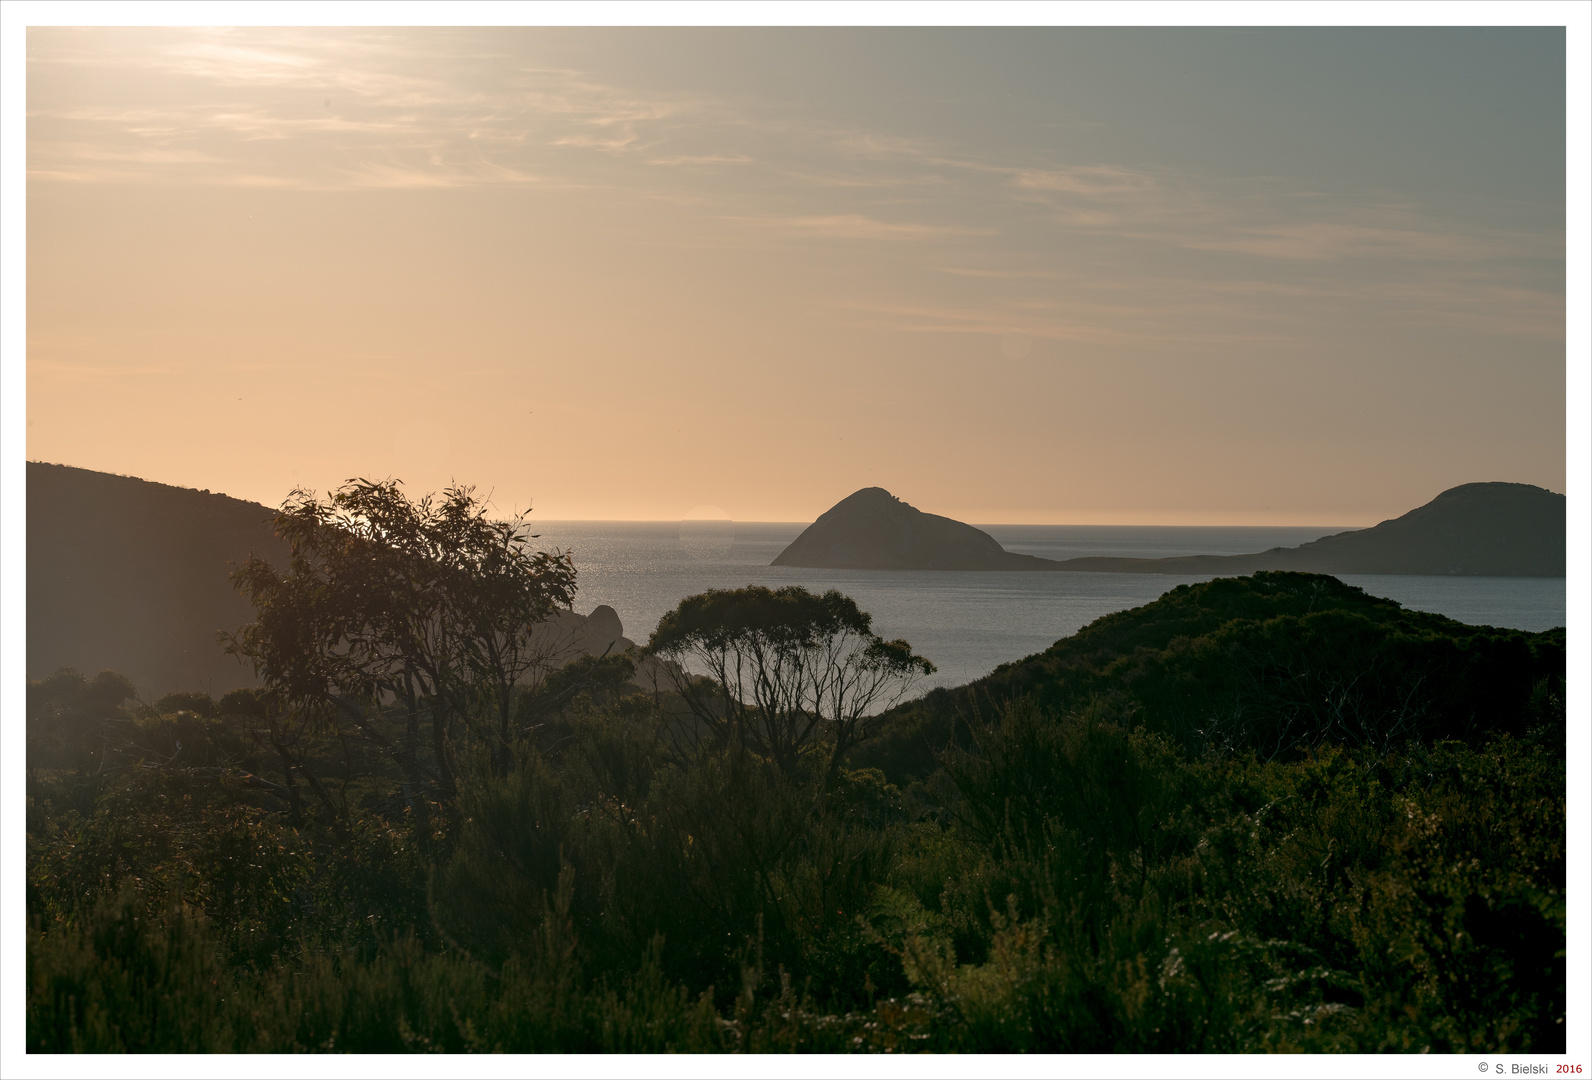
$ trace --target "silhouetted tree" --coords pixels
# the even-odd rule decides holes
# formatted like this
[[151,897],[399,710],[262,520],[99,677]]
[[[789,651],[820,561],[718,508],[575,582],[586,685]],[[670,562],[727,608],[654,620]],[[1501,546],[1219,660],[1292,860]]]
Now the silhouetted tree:
[[871,616],[835,589],[818,596],[797,585],[778,589],[752,586],[735,590],[713,590],[687,598],[662,618],[646,650],[710,677],[708,683],[673,665],[675,686],[695,716],[707,726],[721,744],[735,742],[773,760],[785,773],[793,772],[801,755],[821,744],[829,751],[825,775],[832,778],[846,752],[866,735],[865,720],[875,710],[890,707],[908,691],[918,677],[935,671],[933,663],[913,653],[905,640],[886,641],[871,630]]
[[[223,638],[227,651],[251,662],[267,687],[293,709],[322,723],[351,724],[380,744],[387,741],[368,721],[369,709],[396,702],[408,719],[405,740],[390,748],[415,783],[430,780],[446,798],[456,791],[448,734],[453,724],[490,720],[502,747],[509,743],[515,685],[546,660],[535,626],[573,599],[576,572],[567,553],[534,551],[524,517],[495,521],[470,487],[455,486],[412,502],[400,489],[399,481],[352,480],[323,500],[308,491],[295,490],[276,517],[276,532],[289,543],[290,559],[285,574],[256,556],[236,569],[231,580],[256,607],[257,621]],[[433,763],[428,770],[418,755],[421,722],[429,721]]]

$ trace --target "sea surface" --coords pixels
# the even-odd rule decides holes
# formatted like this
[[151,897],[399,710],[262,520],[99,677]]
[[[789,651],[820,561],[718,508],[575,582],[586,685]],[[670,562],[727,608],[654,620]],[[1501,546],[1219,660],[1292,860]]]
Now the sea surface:
[[[887,638],[903,638],[939,667],[926,685],[960,685],[990,672],[998,665],[1037,653],[1103,615],[1147,604],[1179,584],[1207,580],[1211,577],[1039,571],[893,571],[800,569],[768,565],[807,523],[698,523],[553,521],[537,523],[540,547],[572,550],[579,579],[575,610],[585,613],[604,603],[618,611],[627,637],[644,644],[662,616],[685,597],[712,588],[801,585],[813,590],[840,589],[873,616],[874,630]],[[1345,529],[1341,527],[1180,527],[978,525],[1009,550],[1058,560],[1084,556],[1163,557],[1202,554],[1239,554],[1296,546]],[[1342,575],[1344,581],[1417,610],[1435,612],[1472,624],[1539,630],[1565,625],[1565,579],[1395,575]]]

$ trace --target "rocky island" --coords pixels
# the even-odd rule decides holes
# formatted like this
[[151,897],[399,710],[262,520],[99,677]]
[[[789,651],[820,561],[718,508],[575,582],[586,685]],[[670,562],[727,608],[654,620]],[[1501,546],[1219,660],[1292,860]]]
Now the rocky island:
[[1237,576],[1264,570],[1288,570],[1333,574],[1421,574],[1554,577],[1565,575],[1566,496],[1527,484],[1490,482],[1461,485],[1443,492],[1427,504],[1370,528],[1339,533],[1300,546],[1239,555],[1197,555],[1169,558],[1088,557],[1059,561],[1005,551],[992,536],[970,525],[916,509],[880,487],[864,488],[838,503],[807,528],[774,560],[772,565],[834,569],[979,570],[1030,570]]
[[992,536],[972,526],[946,517],[922,512],[878,486],[856,491],[823,514],[771,562],[775,566],[826,568],[933,570],[1045,570],[1062,568],[1060,562],[1006,551]]

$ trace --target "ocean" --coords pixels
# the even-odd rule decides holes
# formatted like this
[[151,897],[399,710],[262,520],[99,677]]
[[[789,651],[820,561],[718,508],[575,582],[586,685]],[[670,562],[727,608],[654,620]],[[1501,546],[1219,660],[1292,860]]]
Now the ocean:
[[[1147,604],[1179,584],[1206,580],[1210,577],[1060,572],[816,570],[768,565],[807,523],[697,523],[554,521],[536,523],[540,547],[572,550],[579,579],[575,610],[585,613],[604,603],[616,609],[627,637],[644,644],[662,616],[684,597],[713,588],[800,585],[812,590],[839,589],[872,615],[874,630],[887,638],[903,638],[939,668],[925,685],[959,685],[985,675],[1000,664],[1037,653],[1103,615]],[[1201,554],[1240,554],[1298,545],[1345,529],[1341,527],[1178,527],[978,525],[1009,550],[1058,560],[1084,556],[1160,557]],[[1416,610],[1436,612],[1471,624],[1538,630],[1565,625],[1565,579],[1395,575],[1344,575],[1341,580]]]

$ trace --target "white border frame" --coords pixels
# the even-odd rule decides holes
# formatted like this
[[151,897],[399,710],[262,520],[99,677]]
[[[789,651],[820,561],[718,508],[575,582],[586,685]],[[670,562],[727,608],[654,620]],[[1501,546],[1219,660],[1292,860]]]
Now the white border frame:
[[[1322,26],[1561,25],[1567,27],[1567,470],[1568,521],[1567,625],[1569,646],[1568,1021],[1569,1052],[1565,1057],[1515,1056],[1514,1062],[1573,1062],[1592,1072],[1592,850],[1588,794],[1592,771],[1592,620],[1592,331],[1587,300],[1592,296],[1592,159],[1588,159],[1592,118],[1592,5],[1561,0],[1415,2],[1230,0],[1196,5],[1150,0],[1111,3],[936,0],[856,0],[683,3],[387,0],[380,4],[345,0],[207,0],[123,3],[9,0],[0,9],[0,346],[0,713],[0,849],[0,1071],[6,1077],[212,1076],[224,1066],[201,1056],[101,1057],[27,1056],[21,928],[25,923],[24,711],[26,378],[25,45],[29,25],[524,25],[1175,26]],[[1479,1059],[1472,1057],[1369,1058],[1295,1057],[1284,1070],[1273,1060],[1189,1055],[1180,1057],[942,1057],[830,1059],[760,1057],[754,1071],[767,1076],[956,1076],[979,1072],[1018,1076],[1265,1076],[1336,1077],[1352,1071],[1370,1076],[1477,1076]],[[430,1077],[442,1071],[469,1076],[578,1075],[743,1075],[749,1063],[731,1058],[453,1058],[440,1070],[436,1060],[382,1055],[345,1059],[246,1057],[226,1062],[225,1072],[241,1077],[330,1076]]]

